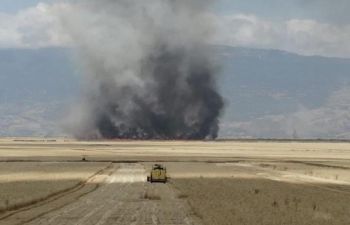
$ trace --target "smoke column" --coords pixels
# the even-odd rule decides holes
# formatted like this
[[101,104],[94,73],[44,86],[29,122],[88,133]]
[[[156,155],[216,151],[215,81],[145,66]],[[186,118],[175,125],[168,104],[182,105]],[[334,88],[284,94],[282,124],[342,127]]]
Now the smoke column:
[[62,26],[70,36],[77,50],[79,62],[82,66],[85,77],[81,102],[75,106],[74,117],[70,123],[71,130],[77,138],[166,139],[196,139],[216,138],[218,131],[218,119],[223,106],[223,100],[216,90],[215,75],[216,69],[211,58],[208,43],[212,30],[210,18],[207,13],[208,1],[198,0],[88,0],[70,3],[61,14]]

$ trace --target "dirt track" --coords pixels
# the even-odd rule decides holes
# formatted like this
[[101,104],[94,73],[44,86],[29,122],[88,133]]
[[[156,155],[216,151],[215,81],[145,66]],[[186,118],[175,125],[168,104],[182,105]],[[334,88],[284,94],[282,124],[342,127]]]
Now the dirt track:
[[146,178],[146,173],[144,167],[139,164],[121,164],[119,167],[115,166],[109,171],[109,174],[102,174],[91,182],[103,182],[96,190],[81,197],[75,201],[71,201],[72,195],[65,196],[66,203],[61,207],[57,202],[50,202],[40,207],[29,209],[30,213],[18,213],[4,220],[4,224],[26,224],[65,225],[69,224],[82,225],[94,224],[98,225],[117,224],[125,225],[134,224],[198,224],[197,219],[193,217],[190,208],[184,200],[178,198],[176,191],[168,184],[151,184],[144,182]]

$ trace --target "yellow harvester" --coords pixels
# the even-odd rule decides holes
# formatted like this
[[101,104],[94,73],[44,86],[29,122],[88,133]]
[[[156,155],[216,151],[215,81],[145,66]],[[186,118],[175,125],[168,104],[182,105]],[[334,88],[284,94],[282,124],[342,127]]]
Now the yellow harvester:
[[147,177],[147,181],[152,183],[153,182],[159,182],[166,183],[167,181],[167,172],[166,167],[163,166],[159,164],[154,164],[156,165],[153,165],[150,175],[150,176]]

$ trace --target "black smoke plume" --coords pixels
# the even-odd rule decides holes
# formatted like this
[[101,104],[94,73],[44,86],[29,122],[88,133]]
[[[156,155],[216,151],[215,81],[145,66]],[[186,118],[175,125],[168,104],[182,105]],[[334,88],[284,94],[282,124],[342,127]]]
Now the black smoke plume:
[[218,133],[218,119],[223,106],[223,101],[216,89],[215,74],[217,70],[210,56],[210,49],[208,43],[212,30],[210,17],[205,13],[209,3],[205,1],[171,0],[152,0],[148,1],[134,0],[91,0],[77,3],[71,5],[62,16],[63,26],[68,30],[73,42],[77,47],[80,63],[83,67],[86,78],[84,82],[81,102],[75,106],[74,120],[70,124],[76,137],[80,138],[161,139],[191,139],[196,140],[208,138],[216,138]]

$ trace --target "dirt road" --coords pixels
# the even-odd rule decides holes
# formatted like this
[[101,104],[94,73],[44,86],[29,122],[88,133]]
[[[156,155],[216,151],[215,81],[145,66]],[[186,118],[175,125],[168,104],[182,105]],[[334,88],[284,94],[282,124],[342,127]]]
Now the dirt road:
[[[114,166],[103,180],[101,185],[95,190],[63,206],[53,210],[50,210],[50,204],[56,204],[52,202],[40,207],[43,212],[33,218],[28,218],[28,211],[25,216],[20,213],[16,214],[4,221],[7,224],[56,225],[87,225],[92,224],[97,225],[120,224],[120,225],[139,224],[199,224],[198,219],[195,218],[185,200],[179,198],[175,190],[168,184],[150,184],[145,182],[147,174],[144,168],[141,164],[122,164]],[[101,182],[96,179],[95,182]],[[51,212],[45,212],[46,209]],[[32,209],[37,211],[40,209]],[[69,199],[69,196],[64,197]]]

